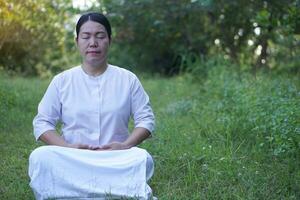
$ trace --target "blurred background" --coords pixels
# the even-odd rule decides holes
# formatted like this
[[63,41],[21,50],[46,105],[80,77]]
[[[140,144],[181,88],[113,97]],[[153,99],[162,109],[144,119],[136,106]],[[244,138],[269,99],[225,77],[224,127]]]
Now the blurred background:
[[35,141],[32,132],[32,120],[36,114],[38,105],[53,75],[80,64],[81,60],[74,41],[75,25],[82,12],[97,11],[104,13],[111,22],[113,33],[109,59],[109,63],[135,71],[140,79],[151,100],[156,119],[156,131],[153,138],[140,145],[151,153],[155,161],[155,174],[149,183],[155,194],[161,200],[202,199],[281,199],[300,200],[300,32],[300,0],[99,0],[0,0],[0,191],[0,199],[34,199],[33,194],[28,184],[29,180],[27,173],[28,158],[32,150],[43,143]]
[[110,63],[136,71],[146,72],[171,76],[185,72],[190,72],[202,78],[216,62],[229,62],[238,72],[249,71],[255,74],[258,71],[265,71],[277,73],[299,73],[300,57],[300,4],[298,0],[271,0],[265,1],[243,0],[168,0],[162,1],[152,0],[33,0],[0,0],[0,67],[2,71],[28,76],[48,77],[58,72],[79,64],[81,60],[74,43],[74,31],[75,25],[81,13],[88,11],[98,11],[104,13],[110,20],[113,30],[113,42],[110,53]]

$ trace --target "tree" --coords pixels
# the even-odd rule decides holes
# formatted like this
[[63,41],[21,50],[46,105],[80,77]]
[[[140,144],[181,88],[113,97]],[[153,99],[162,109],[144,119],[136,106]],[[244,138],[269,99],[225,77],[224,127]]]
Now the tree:
[[[186,58],[185,54],[193,54],[197,56],[209,56],[221,53],[228,57],[232,61],[238,64],[252,65],[254,71],[258,68],[268,68],[280,65],[280,61],[277,57],[278,53],[274,53],[277,49],[281,49],[280,54],[285,48],[294,47],[296,53],[300,50],[294,45],[300,43],[296,36],[296,30],[299,24],[299,4],[297,0],[250,1],[242,0],[178,0],[174,1],[168,0],[164,1],[152,0],[127,1],[125,0],[102,0],[100,3],[102,7],[102,11],[107,12],[109,17],[113,23],[115,35],[114,35],[116,46],[127,52],[114,51],[119,55],[126,53],[132,55],[136,61],[135,65],[139,66],[141,63],[152,70],[168,74],[178,72],[182,59]],[[290,38],[282,42],[278,42],[281,37]],[[293,53],[292,60],[297,61],[297,56]]]
[[65,51],[64,46],[65,37],[64,24],[66,17],[64,12],[70,3],[70,0],[66,1],[58,0],[53,1],[31,0],[24,1],[16,0],[5,1],[1,0],[0,5],[1,12],[0,13],[0,65],[6,70],[16,71],[25,74],[40,74],[59,66],[53,64],[63,57]]

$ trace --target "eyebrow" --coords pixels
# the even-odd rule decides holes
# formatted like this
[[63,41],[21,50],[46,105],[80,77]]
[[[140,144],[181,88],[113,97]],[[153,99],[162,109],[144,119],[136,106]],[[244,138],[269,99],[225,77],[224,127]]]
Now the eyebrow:
[[[94,33],[89,32],[81,32],[81,34],[86,34],[90,35]],[[100,34],[104,33],[105,35],[105,31],[100,31],[95,33],[96,34],[102,33]]]

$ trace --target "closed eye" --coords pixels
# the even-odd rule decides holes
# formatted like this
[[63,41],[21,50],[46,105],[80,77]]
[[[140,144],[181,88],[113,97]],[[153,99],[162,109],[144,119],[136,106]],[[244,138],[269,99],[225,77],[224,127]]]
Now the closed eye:
[[107,36],[103,33],[97,33],[96,36],[96,38],[103,39],[107,38],[105,37]]
[[82,39],[89,39],[90,35],[91,34],[86,33],[82,33],[81,36]]

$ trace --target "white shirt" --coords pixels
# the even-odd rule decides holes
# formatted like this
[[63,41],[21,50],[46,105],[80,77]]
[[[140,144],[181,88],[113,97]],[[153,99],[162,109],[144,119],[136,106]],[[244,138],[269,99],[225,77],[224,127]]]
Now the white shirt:
[[96,77],[86,74],[80,66],[67,70],[55,76],[51,82],[38,107],[38,113],[33,122],[35,139],[37,139],[45,132],[49,130],[54,130],[58,121],[62,121],[62,135],[66,142],[71,143],[77,143],[93,145],[103,145],[115,141],[122,142],[126,140],[128,136],[128,123],[131,116],[133,117],[135,127],[144,127],[152,133],[154,130],[154,115],[150,106],[149,98],[138,79],[133,73],[125,69],[112,65],[108,65],[106,71],[102,74]]

